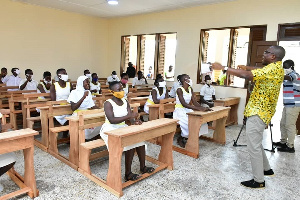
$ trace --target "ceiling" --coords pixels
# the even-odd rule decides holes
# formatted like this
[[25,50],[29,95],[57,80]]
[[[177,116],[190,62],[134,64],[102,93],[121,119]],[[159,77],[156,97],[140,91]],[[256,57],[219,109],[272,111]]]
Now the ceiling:
[[205,5],[233,1],[235,0],[119,0],[119,5],[108,5],[106,0],[12,0],[51,8],[89,15],[105,18],[121,17],[140,14],[158,12],[169,10],[173,10],[196,6]]

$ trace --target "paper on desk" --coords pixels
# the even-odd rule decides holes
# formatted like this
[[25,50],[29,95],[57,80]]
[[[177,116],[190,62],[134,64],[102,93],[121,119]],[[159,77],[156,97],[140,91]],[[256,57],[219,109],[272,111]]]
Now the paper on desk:
[[211,72],[210,68],[210,64],[203,63],[202,65],[201,63],[201,73],[203,74]]

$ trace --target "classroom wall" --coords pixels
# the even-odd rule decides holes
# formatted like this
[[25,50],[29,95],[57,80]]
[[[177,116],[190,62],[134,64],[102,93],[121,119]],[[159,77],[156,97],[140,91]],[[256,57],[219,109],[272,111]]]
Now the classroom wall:
[[21,77],[25,77],[24,72],[25,68],[33,68],[35,79],[42,79],[42,73],[47,70],[54,74],[58,68],[66,68],[69,75],[72,80],[76,80],[79,75],[83,74],[83,70],[87,68],[94,72],[101,72],[100,68],[107,66],[108,60],[108,54],[107,50],[108,42],[108,20],[64,11],[16,2],[9,0],[1,0],[0,5],[0,67],[6,67],[10,70],[13,66],[21,68]]
[[[109,66],[113,68],[102,72],[107,75],[114,69],[119,71],[120,61],[120,55],[121,35],[147,34],[154,33],[177,32],[177,43],[175,78],[178,74],[187,73],[192,77],[194,83],[196,83],[196,75],[198,63],[200,34],[200,30],[208,28],[228,27],[252,25],[262,25],[267,24],[267,40],[272,41],[277,40],[277,31],[279,23],[289,23],[300,22],[300,17],[299,12],[300,4],[300,0],[288,0],[284,1],[280,0],[265,1],[257,0],[238,0],[230,2],[209,5],[164,12],[111,19],[109,21],[109,52],[108,57]],[[239,120],[239,124],[242,124],[243,112],[245,104],[246,90],[244,89],[225,87],[216,87],[217,96],[223,96],[223,94],[229,96],[240,96],[241,100],[238,114]],[[202,86],[201,84],[193,86],[195,91],[199,91]]]

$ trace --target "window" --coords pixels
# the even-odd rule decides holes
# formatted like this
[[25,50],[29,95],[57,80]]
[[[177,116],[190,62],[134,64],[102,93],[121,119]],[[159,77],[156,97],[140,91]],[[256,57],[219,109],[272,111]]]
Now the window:
[[136,63],[136,67],[137,71],[141,70],[148,79],[155,79],[156,75],[159,74],[163,75],[167,81],[174,81],[175,62],[176,46],[177,44],[176,33],[158,33],[154,34],[145,34],[134,36],[121,36],[121,63],[120,72],[122,73],[126,71],[129,62]]
[[[225,66],[233,68],[237,68],[238,65],[249,65],[250,61],[250,54],[253,41],[264,41],[266,33],[266,26],[250,26],[248,27],[235,27],[229,28],[211,29],[207,29],[201,30],[200,37],[200,52],[198,65],[197,78],[197,83],[203,83],[204,79],[204,76],[208,74],[212,77],[212,81],[218,83],[218,79],[224,73],[221,71],[210,71],[206,63],[218,62]],[[228,76],[227,74],[225,85],[237,87],[245,87],[245,80],[234,76]]]

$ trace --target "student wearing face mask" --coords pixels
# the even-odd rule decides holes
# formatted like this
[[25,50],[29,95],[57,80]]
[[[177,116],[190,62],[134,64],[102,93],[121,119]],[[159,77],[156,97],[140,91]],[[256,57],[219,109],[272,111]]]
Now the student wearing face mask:
[[200,93],[200,101],[202,106],[205,107],[212,107],[214,106],[214,102],[212,101],[216,100],[215,94],[215,90],[213,86],[210,84],[212,84],[211,77],[208,75],[206,75],[205,78],[205,85],[201,88]]
[[84,69],[84,76],[87,76],[91,82],[92,76],[92,75],[89,70],[90,69],[86,69],[85,71]]
[[[20,71],[18,68],[12,68],[11,73],[12,71],[12,75],[10,76],[9,77],[6,83],[6,86],[19,86],[20,83],[22,79],[19,77]],[[8,91],[16,91],[20,89],[18,89],[8,89]]]
[[[45,71],[43,74],[43,80],[38,84],[37,89],[37,93],[50,93],[50,88],[52,84],[51,80],[52,82],[51,73],[49,71]],[[39,99],[46,99],[43,97],[39,97]]]
[[[50,86],[50,96],[52,101],[54,101],[67,100],[70,94],[70,93],[73,89],[72,84],[71,85],[69,81],[68,83],[68,76],[66,70],[62,68],[59,68],[56,73],[58,78],[59,78],[59,81]],[[64,118],[67,116],[70,116],[68,115],[63,115],[61,116],[55,116],[55,119],[62,125],[66,125],[64,124],[68,121]]]
[[300,93],[300,79],[299,81],[300,76],[294,69],[294,62],[291,60],[287,60],[283,62],[284,73],[283,90],[283,102],[284,106],[280,123],[281,139],[279,142],[273,142],[274,146],[278,146],[277,151],[284,152],[293,153],[295,152],[294,143],[296,132],[296,124],[300,111],[300,103],[298,103],[300,99],[299,95]]
[[176,97],[176,93],[177,89],[181,86],[180,80],[180,76],[182,75],[178,75],[177,77],[177,81],[175,82],[174,83],[169,93],[169,96],[173,98],[175,98]]
[[158,76],[155,80],[154,85],[155,86],[152,90],[149,96],[147,101],[144,106],[144,112],[145,112],[149,114],[149,105],[158,104],[159,104],[160,100],[163,99],[169,98],[169,96],[166,87],[166,82],[165,82],[163,77],[162,76]]
[[[175,109],[173,113],[173,118],[179,120],[179,122],[181,130],[181,135],[177,140],[178,145],[184,148],[187,141],[189,135],[188,124],[188,117],[187,113],[192,112],[195,110],[198,111],[208,111],[211,109],[203,107],[197,102],[195,94],[193,93],[192,84],[193,86],[192,81],[189,76],[190,75],[184,74],[183,73],[180,77],[180,81],[182,86],[177,89],[176,94],[176,102]],[[202,124],[199,132],[199,136],[208,133],[208,127],[207,123],[203,123],[205,124]]]
[[[124,97],[124,93],[123,88],[121,83],[116,81],[110,83],[109,88],[113,94],[112,99],[107,100],[104,104],[105,118],[106,118],[105,122],[102,126],[100,133],[101,138],[104,140],[108,149],[113,147],[108,146],[108,135],[104,134],[105,132],[117,129],[128,126],[125,122],[129,120],[135,119],[135,124],[139,124],[143,123],[138,119],[138,113],[133,113],[128,102]],[[130,180],[134,181],[141,177],[137,174],[132,173],[131,166],[133,159],[135,151],[137,152],[140,164],[140,169],[141,173],[152,173],[154,170],[154,168],[145,166],[145,145],[144,141],[139,143],[124,147],[123,151],[125,151],[125,179],[126,181]]]
[[122,73],[121,76],[121,81],[123,88],[125,94],[124,95],[125,98],[127,98],[127,94],[129,93],[129,88],[128,81],[129,77],[127,73]]
[[[67,100],[71,105],[71,109],[73,110],[73,116],[77,116],[77,112],[79,111],[91,109],[98,109],[98,108],[95,104],[92,98],[92,95],[90,91],[90,82],[88,77],[86,76],[80,76],[77,80],[77,82],[76,89],[71,91],[71,92]],[[97,128],[93,128],[85,129],[85,136],[86,140],[90,140],[97,136],[98,136],[101,127],[95,127]]]
[[26,69],[25,72],[25,76],[26,78],[21,80],[20,84],[19,85],[19,89],[22,90],[37,90],[38,82],[34,80],[33,79],[33,71],[30,69]]
[[92,77],[92,80],[90,84],[90,90],[93,96],[95,96],[101,93],[101,85],[98,81],[98,77],[97,73],[93,73],[91,77]]
[[107,79],[106,85],[107,84],[108,86],[110,82],[116,81],[120,81],[120,80],[117,75],[116,71],[112,71],[111,77],[110,75]]

